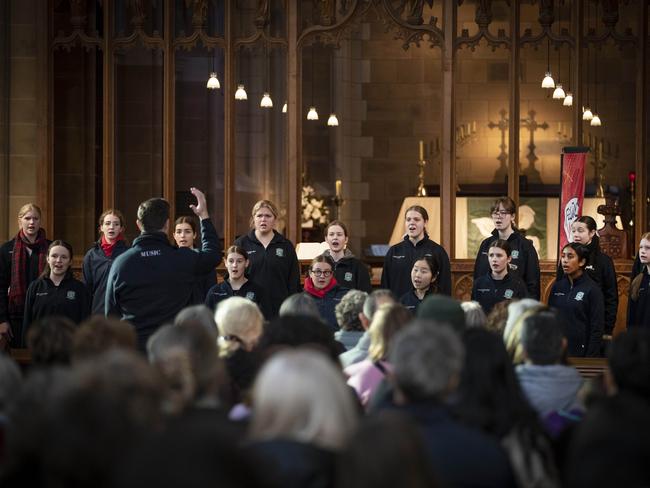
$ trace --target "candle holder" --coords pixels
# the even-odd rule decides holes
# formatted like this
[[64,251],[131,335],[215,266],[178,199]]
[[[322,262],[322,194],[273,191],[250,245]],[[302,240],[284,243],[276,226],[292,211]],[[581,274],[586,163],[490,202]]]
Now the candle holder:
[[341,220],[341,208],[345,202],[345,201],[342,197],[342,196],[337,194],[332,198],[332,202],[336,208],[336,220]]

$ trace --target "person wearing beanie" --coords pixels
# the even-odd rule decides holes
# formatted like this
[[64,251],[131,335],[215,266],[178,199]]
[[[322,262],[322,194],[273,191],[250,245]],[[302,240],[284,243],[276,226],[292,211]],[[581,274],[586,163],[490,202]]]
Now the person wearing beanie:
[[462,333],[466,327],[464,312],[459,302],[449,296],[434,294],[424,299],[417,310],[416,317],[420,319],[449,323],[457,333]]

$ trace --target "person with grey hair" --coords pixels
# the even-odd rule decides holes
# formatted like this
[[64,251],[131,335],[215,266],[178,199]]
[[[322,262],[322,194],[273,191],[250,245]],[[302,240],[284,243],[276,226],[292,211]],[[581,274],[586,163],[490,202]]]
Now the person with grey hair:
[[465,301],[460,303],[465,315],[465,323],[467,328],[481,328],[485,327],[487,320],[486,315],[481,306],[478,302],[474,301]]
[[524,361],[523,349],[521,343],[521,332],[524,320],[529,316],[548,307],[535,299],[525,298],[509,304],[507,308],[508,312],[505,328],[503,332],[503,339],[512,361],[515,365],[523,363]]
[[318,318],[320,320],[320,314],[315,300],[305,293],[296,293],[286,298],[282,303],[279,310],[279,317],[290,316],[306,316]]
[[179,312],[174,319],[174,325],[182,325],[186,323],[197,323],[201,325],[212,335],[216,338],[217,334],[217,328],[213,313],[206,305],[200,304],[186,307]]
[[516,486],[507,456],[496,440],[479,431],[463,425],[454,420],[444,402],[454,393],[459,382],[464,362],[464,347],[458,334],[452,330],[451,326],[430,321],[416,320],[397,335],[390,354],[396,388],[394,395],[400,410],[417,422],[427,445],[431,464],[441,483],[448,486],[476,486],[493,487]]
[[363,361],[368,356],[371,340],[368,331],[371,322],[378,308],[385,303],[394,303],[396,300],[392,292],[386,289],[378,289],[370,293],[364,302],[362,312],[359,316],[360,321],[362,326],[365,331],[354,347],[340,355],[339,358],[341,363],[344,368],[356,363]]
[[346,350],[348,350],[355,346],[364,333],[364,329],[360,317],[362,314],[364,304],[369,294],[363,291],[354,289],[348,292],[335,307],[335,314],[340,330],[335,333],[335,339],[343,344]]

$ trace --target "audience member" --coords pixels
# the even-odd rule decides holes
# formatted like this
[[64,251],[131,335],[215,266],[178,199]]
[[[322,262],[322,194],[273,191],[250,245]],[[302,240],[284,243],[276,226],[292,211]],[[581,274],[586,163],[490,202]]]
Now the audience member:
[[368,296],[366,292],[354,289],[348,292],[335,307],[335,313],[338,324],[340,328],[335,334],[335,339],[342,343],[346,350],[349,350],[355,346],[365,331],[361,321],[361,317],[363,312],[363,306]]
[[251,351],[259,340],[263,332],[264,318],[258,306],[253,302],[242,297],[235,296],[222,301],[217,305],[217,309],[215,313],[215,319],[219,333],[219,343],[222,356],[228,356],[236,350],[241,348],[247,351]]
[[412,318],[410,312],[402,305],[398,303],[382,304],[373,317],[369,330],[371,341],[368,358],[362,362],[356,363],[345,368],[345,373],[348,377],[348,383],[356,392],[363,406],[367,406],[371,397],[375,392],[379,384],[390,374],[392,367],[388,360],[392,340],[395,336]]
[[467,328],[485,328],[486,326],[487,319],[486,315],[481,306],[478,302],[474,301],[465,301],[460,303],[465,315],[465,321]]
[[315,301],[310,295],[303,293],[297,293],[287,297],[282,303],[279,310],[279,317],[294,315],[314,317],[320,319],[320,314]]
[[460,337],[448,326],[426,320],[415,322],[407,327],[397,336],[389,358],[393,365],[396,388],[395,401],[401,405],[400,410],[416,422],[424,437],[432,467],[443,485],[459,487],[479,486],[488,487],[502,487],[515,486],[507,456],[496,440],[476,429],[462,425],[453,419],[444,402],[454,393],[462,371],[465,353]]
[[503,338],[509,355],[514,365],[522,364],[524,361],[523,349],[521,345],[521,331],[524,319],[537,312],[546,308],[541,302],[533,299],[526,298],[510,303],[507,308],[508,315],[503,333]]
[[257,455],[267,477],[281,487],[312,487],[333,485],[335,474],[335,453],[343,448],[354,432],[358,418],[353,399],[340,372],[324,355],[303,349],[282,351],[273,356],[262,369],[255,383],[253,394],[253,413],[250,429],[251,451]]
[[431,295],[422,302],[416,313],[417,318],[442,323],[446,323],[452,327],[456,332],[461,333],[466,329],[465,314],[459,302],[454,299],[444,295]]
[[353,348],[341,354],[339,359],[343,367],[362,361],[367,357],[370,344],[370,338],[368,329],[375,313],[379,306],[385,303],[393,303],[396,301],[394,296],[390,290],[384,289],[378,289],[369,294],[364,303],[362,311],[359,317],[364,333]]
[[517,298],[510,301],[503,301],[496,304],[487,316],[485,328],[490,331],[502,336],[505,329],[508,316],[508,308],[511,303],[517,303]]
[[31,365],[38,366],[68,365],[70,362],[73,344],[73,338],[75,331],[75,324],[69,319],[65,317],[53,316],[49,316],[37,321],[32,324],[27,332],[27,347],[31,356]]
[[192,305],[184,308],[177,314],[174,320],[174,325],[181,325],[192,322],[200,324],[216,339],[218,333],[214,316],[214,312],[209,308],[201,303],[197,305]]
[[106,317],[97,315],[93,315],[81,324],[74,333],[72,351],[72,360],[75,362],[81,360],[92,359],[109,350],[115,348],[120,348],[130,350],[135,350],[137,342],[135,332],[132,326],[129,324],[111,317]]
[[528,403],[521,389],[502,340],[494,334],[483,329],[472,329],[465,332],[463,339],[466,354],[464,367],[454,404],[454,410],[459,420],[469,426],[479,429],[498,440],[508,453],[518,486],[558,486],[558,476],[550,443],[535,412]]

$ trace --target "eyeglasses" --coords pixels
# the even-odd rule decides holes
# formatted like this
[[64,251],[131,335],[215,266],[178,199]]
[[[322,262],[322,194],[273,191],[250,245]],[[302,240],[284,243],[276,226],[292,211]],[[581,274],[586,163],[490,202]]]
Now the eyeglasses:
[[311,271],[314,275],[319,276],[328,277],[332,275],[332,271],[330,270],[326,270],[312,269]]
[[510,215],[511,213],[511,212],[504,210],[500,210],[502,211],[493,211],[491,215],[496,217],[497,216],[503,216]]

